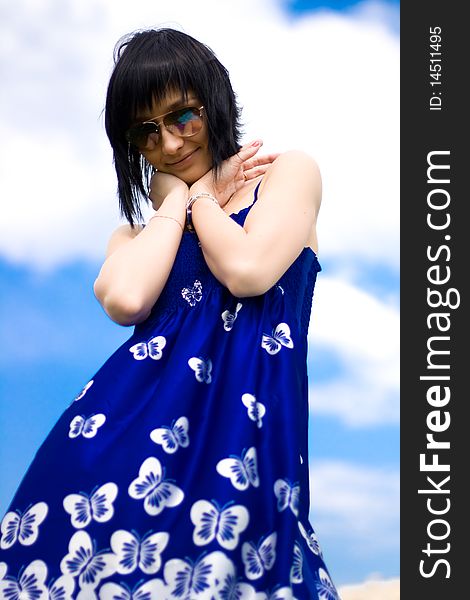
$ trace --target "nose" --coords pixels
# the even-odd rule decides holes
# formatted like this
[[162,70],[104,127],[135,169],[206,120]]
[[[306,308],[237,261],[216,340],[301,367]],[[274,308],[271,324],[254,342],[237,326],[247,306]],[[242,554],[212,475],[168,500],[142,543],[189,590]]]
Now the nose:
[[161,142],[161,146],[163,154],[170,155],[176,154],[179,150],[184,144],[184,139],[181,137],[173,134],[164,127],[162,127],[160,132]]

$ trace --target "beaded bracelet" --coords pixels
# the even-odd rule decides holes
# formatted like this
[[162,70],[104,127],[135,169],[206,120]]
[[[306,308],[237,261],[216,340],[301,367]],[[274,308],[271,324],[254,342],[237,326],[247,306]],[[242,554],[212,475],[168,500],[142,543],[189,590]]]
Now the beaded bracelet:
[[192,206],[197,199],[201,197],[207,197],[219,206],[219,203],[215,197],[209,193],[205,192],[198,192],[190,197],[187,201],[186,206],[186,228],[194,233],[195,229],[192,222]]
[[149,223],[152,219],[157,218],[165,218],[173,220],[178,223],[178,224],[183,232],[184,232],[184,228],[182,224],[175,218],[167,215],[163,215],[155,214],[157,215],[153,215],[149,220]]

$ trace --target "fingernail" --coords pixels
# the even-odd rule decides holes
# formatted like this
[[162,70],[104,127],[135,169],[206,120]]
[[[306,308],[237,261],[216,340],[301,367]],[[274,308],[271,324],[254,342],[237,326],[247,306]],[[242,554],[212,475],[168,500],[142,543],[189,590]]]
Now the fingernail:
[[257,147],[261,145],[261,141],[259,140],[257,140],[251,144],[251,147]]

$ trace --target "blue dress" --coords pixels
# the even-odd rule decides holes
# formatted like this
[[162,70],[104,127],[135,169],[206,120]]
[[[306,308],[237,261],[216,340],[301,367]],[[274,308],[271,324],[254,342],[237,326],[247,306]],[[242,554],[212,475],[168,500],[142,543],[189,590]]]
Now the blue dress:
[[[236,298],[209,272],[196,234],[185,231],[168,280],[148,319],[135,327],[133,335],[105,363],[70,404],[38,450],[1,523],[0,554],[0,597],[10,600],[154,600],[272,600],[337,600],[337,592],[325,565],[319,543],[309,521],[307,336],[314,286],[320,267],[315,252],[306,247],[274,287],[258,297]],[[230,216],[241,226],[257,197],[257,187],[252,205]]]

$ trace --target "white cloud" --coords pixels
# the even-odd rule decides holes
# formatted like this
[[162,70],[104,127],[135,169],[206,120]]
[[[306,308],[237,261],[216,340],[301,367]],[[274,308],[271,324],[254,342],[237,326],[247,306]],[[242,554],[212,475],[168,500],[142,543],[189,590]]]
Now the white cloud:
[[[321,275],[316,284],[309,331],[309,353],[312,365],[309,374],[311,411],[338,416],[349,425],[356,426],[398,421],[399,410],[399,315],[397,306],[387,304],[350,283],[340,279]],[[341,371],[331,380],[315,381],[315,356],[331,350],[341,364]]]
[[387,1],[385,2],[378,0],[366,0],[356,4],[352,4],[348,11],[349,14],[364,20],[369,20],[373,22],[389,29],[392,29],[398,33],[400,26],[400,11],[399,4]]
[[374,579],[361,584],[349,585],[340,587],[338,590],[341,596],[341,600],[399,600],[400,596],[400,583],[399,579],[381,580],[376,580]]
[[118,220],[111,156],[100,119],[114,45],[120,35],[140,27],[174,25],[209,44],[228,68],[244,109],[247,139],[262,136],[267,150],[283,150],[298,146],[316,157],[323,172],[324,200],[319,223],[319,235],[322,255],[345,260],[354,257],[398,267],[398,40],[376,21],[359,13],[351,18],[327,12],[288,21],[274,1],[230,3],[209,1],[154,4],[153,0],[138,0],[132,3],[107,0],[34,2],[22,0],[3,10],[0,29],[3,81],[0,121],[3,142],[0,151],[2,214],[0,218],[0,253],[12,260],[43,267],[66,262],[74,256],[101,259],[108,236]]
[[[10,189],[5,192],[5,197],[10,199],[0,226],[1,248],[8,257],[38,267],[51,266],[57,262],[65,263],[78,258],[96,259],[104,256],[105,239],[97,246],[96,239],[101,239],[104,231],[110,232],[118,223],[114,202],[110,201],[111,195],[104,182],[94,171],[96,167],[79,156],[78,149],[70,138],[54,130],[45,145],[37,138],[29,138],[22,132],[14,135],[7,147],[0,148],[0,161],[2,165],[2,178],[6,177]],[[26,147],[33,159],[26,167],[19,159]],[[102,172],[108,171],[111,177],[111,170],[101,163]],[[89,198],[96,195],[95,205],[90,205]]]
[[399,552],[399,472],[395,469],[366,467],[339,461],[312,461],[310,468],[311,492],[311,522],[318,535],[321,543],[323,534],[328,536],[331,547],[340,543],[343,549],[349,548],[356,556],[371,557],[378,553]]

